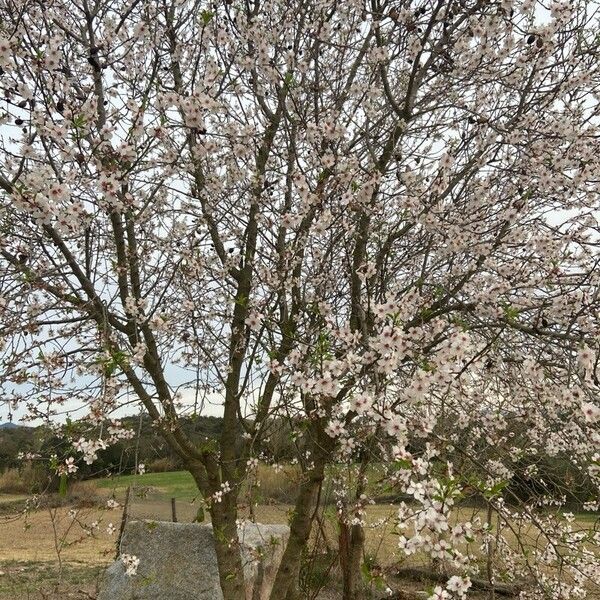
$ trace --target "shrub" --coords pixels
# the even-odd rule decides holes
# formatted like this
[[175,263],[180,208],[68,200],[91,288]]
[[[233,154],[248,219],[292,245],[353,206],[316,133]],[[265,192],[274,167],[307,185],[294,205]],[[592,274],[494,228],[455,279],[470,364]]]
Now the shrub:
[[280,470],[276,470],[274,467],[262,465],[259,467],[258,478],[259,485],[255,488],[253,493],[254,497],[262,501],[266,501],[270,500],[288,504],[294,502],[296,497],[301,480],[300,467],[292,465],[287,465]]
[[27,464],[19,468],[8,469],[0,475],[0,493],[21,494],[40,493],[44,491],[48,491],[52,487],[53,479],[41,465]]
[[160,472],[169,472],[178,470],[177,467],[176,461],[170,457],[161,457],[163,458],[158,458],[148,463],[148,468],[149,472],[155,473]]
[[94,481],[86,480],[88,481],[75,481],[68,486],[67,497],[67,502],[76,506],[79,508],[89,508],[105,504],[105,500],[99,493],[97,485]]

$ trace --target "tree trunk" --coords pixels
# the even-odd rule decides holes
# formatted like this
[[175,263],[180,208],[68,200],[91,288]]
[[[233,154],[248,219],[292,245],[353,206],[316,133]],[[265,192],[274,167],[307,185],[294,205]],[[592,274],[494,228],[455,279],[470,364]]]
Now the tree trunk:
[[[244,574],[237,529],[237,492],[235,488],[222,495],[221,502],[211,502],[209,510],[212,522],[220,583],[224,600],[246,600],[245,583]],[[211,475],[207,473],[206,467],[196,462],[188,464],[187,466],[204,498],[208,500],[219,488],[218,484],[219,480],[216,469],[216,463],[211,463]]]
[[350,526],[347,523],[340,520],[340,535],[339,556],[343,582],[343,600],[360,600],[363,596],[363,586],[361,566],[362,566],[362,558],[365,535],[363,527],[359,524]]
[[[339,556],[343,580],[343,600],[360,600],[363,596],[364,588],[361,568],[364,547],[365,535],[363,526],[359,523],[349,525],[347,512],[345,510],[339,518],[340,535]],[[370,460],[372,445],[378,436],[374,435],[368,446],[362,454],[354,498],[357,503],[361,502],[361,498],[366,491],[368,482],[367,471]],[[363,517],[357,510],[354,516],[357,520]]]
[[350,597],[351,587],[349,584],[351,577],[350,572],[350,538],[351,536],[350,529],[347,523],[344,514],[338,520],[339,533],[338,540],[338,546],[339,560],[342,577],[343,587],[343,596],[344,600]]
[[309,473],[308,479],[302,484],[295,504],[295,508],[290,525],[290,536],[278,570],[271,595],[269,600],[291,600],[298,597],[297,585],[302,551],[305,547],[309,537],[316,506],[324,476],[324,461],[319,461]]
[[246,600],[244,573],[238,537],[237,524],[237,504],[235,495],[231,492],[224,495],[221,503],[212,503],[210,511],[212,521],[220,582],[224,600]]

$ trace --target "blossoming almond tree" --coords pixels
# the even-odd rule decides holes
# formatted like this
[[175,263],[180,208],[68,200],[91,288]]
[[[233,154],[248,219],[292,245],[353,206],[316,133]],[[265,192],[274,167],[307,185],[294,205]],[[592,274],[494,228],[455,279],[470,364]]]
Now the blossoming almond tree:
[[[291,532],[271,598],[296,597],[301,556],[309,537],[327,465],[346,461],[359,470],[359,485],[339,504],[345,598],[359,598],[367,463],[383,460],[395,487],[415,500],[399,508],[400,554],[422,552],[456,573],[432,593],[434,598],[464,597],[481,567],[465,545],[476,540],[486,549],[485,577],[492,591],[499,575],[523,581],[525,597],[581,597],[599,571],[593,547],[598,539],[539,509],[563,500],[550,492],[512,511],[503,492],[523,461],[535,466],[535,455],[565,456],[595,484],[599,460],[598,341],[598,3],[590,2],[448,0],[243,2],[71,0],[0,2],[0,85],[4,99],[0,121],[1,254],[0,291],[3,402],[38,418],[52,419],[76,403],[87,413],[90,436],[73,440],[73,453],[59,469],[66,477],[108,443],[128,434],[106,420],[121,406],[138,400],[196,480],[214,524],[221,585],[226,600],[244,598],[243,570],[237,544],[237,499],[248,469],[252,469],[275,417],[293,420],[303,475],[291,522]],[[217,443],[193,444],[179,423],[190,409],[181,392],[191,388],[199,405],[217,398],[223,405],[223,432]],[[449,512],[470,488],[487,500],[488,520],[449,524]],[[520,522],[539,531],[541,542],[531,550]],[[513,528],[517,544],[500,533]]]

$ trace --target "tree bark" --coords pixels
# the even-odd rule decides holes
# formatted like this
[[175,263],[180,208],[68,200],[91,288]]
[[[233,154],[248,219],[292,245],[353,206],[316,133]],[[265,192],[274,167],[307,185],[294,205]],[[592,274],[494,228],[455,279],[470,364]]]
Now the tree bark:
[[339,553],[343,582],[343,600],[360,600],[363,596],[362,574],[361,567],[365,535],[363,527],[357,524],[350,526],[346,523],[340,520],[340,546]]
[[[237,488],[233,489],[222,496],[221,502],[212,501],[209,510],[212,521],[220,583],[224,600],[246,600],[244,573],[239,543],[237,527]],[[220,479],[218,475],[218,466],[212,457],[206,457],[208,467],[197,462],[188,464],[187,466],[204,498],[214,497],[214,492],[220,490]]]
[[315,510],[324,476],[324,460],[319,460],[310,472],[307,480],[302,483],[295,505],[295,509],[290,525],[290,536],[278,570],[271,595],[269,600],[291,600],[298,597],[297,588],[301,556],[310,535]]
[[212,504],[210,510],[213,527],[220,582],[224,600],[246,600],[244,573],[238,538],[237,525],[237,500],[232,493],[224,494],[222,502]]

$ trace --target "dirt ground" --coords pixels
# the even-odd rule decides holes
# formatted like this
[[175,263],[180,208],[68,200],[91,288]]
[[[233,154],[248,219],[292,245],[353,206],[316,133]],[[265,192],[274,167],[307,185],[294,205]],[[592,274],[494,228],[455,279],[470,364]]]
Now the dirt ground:
[[[107,524],[113,520],[119,523],[120,512],[82,508],[70,514],[70,507],[53,509],[47,508],[27,513],[3,514],[0,518],[0,600],[33,600],[92,599],[96,597],[99,576],[114,557],[116,534],[110,537],[106,532]],[[95,521],[98,526],[92,527]]]
[[[100,575],[115,557],[117,537],[122,515],[122,506],[111,509],[105,504],[111,492],[100,492],[105,495],[94,505],[74,507],[45,508],[29,512],[0,510],[0,600],[30,600],[95,599]],[[414,600],[428,598],[431,582],[411,582],[395,580],[390,567],[397,559],[397,537],[391,533],[397,509],[394,505],[376,505],[369,507],[367,521],[374,526],[366,530],[366,553],[385,570],[388,583],[396,590],[402,589],[405,593],[392,597],[396,600]],[[147,489],[132,495],[128,513],[130,519],[171,520],[171,503],[165,496]],[[282,523],[288,522],[292,507],[283,503],[258,506],[253,517],[259,522]],[[197,514],[198,504],[180,498],[176,504],[177,519],[182,522],[191,522]],[[325,514],[322,530],[327,540],[324,546],[336,547],[334,510],[332,506],[330,515]],[[318,600],[333,600],[340,597],[335,567],[329,576],[328,588],[319,593]],[[0,497],[0,509],[22,506],[23,498]],[[468,596],[472,600],[483,600],[488,594],[472,594]],[[374,590],[374,597],[384,597],[383,590]],[[461,514],[459,518],[467,520],[471,515]],[[122,503],[123,497],[119,493],[115,499]],[[478,509],[459,509],[467,513]]]
[[[46,508],[26,513],[0,514],[0,600],[28,600],[95,599],[101,572],[115,557],[117,534],[122,514],[122,506],[112,509],[95,507],[73,509],[69,507]],[[162,497],[146,493],[132,499],[128,512],[131,519],[171,520],[171,505]],[[292,507],[287,504],[258,506],[254,516],[259,522],[287,523]],[[367,548],[370,553],[379,556],[383,565],[393,557],[378,537],[368,536]],[[181,500],[176,503],[177,519],[182,522],[191,522],[197,514],[197,504]],[[392,506],[376,506],[371,517],[372,521],[390,518],[397,510]],[[339,597],[339,591],[330,588],[319,593],[319,600],[333,600]],[[109,536],[107,530],[112,523],[117,531]],[[410,585],[416,591],[425,586]],[[335,534],[330,530],[327,535],[331,537]],[[334,546],[335,540],[330,538],[330,543]]]

